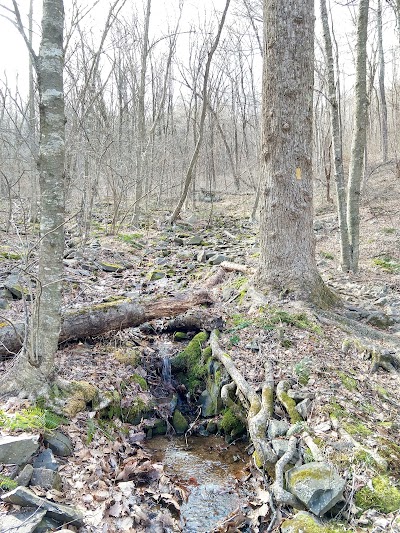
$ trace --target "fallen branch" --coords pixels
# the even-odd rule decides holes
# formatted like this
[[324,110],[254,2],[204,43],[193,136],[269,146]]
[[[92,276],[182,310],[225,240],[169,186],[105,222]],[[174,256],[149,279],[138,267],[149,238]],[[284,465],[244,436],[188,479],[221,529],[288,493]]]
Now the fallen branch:
[[[175,316],[181,314],[195,306],[213,303],[210,294],[204,290],[176,294],[176,296],[149,301],[138,302],[130,298],[91,305],[67,312],[62,318],[62,324],[59,339],[59,343],[74,339],[79,339],[97,336],[109,332],[137,326],[143,323],[156,319]],[[0,355],[8,356],[12,353],[17,353],[22,346],[21,340],[24,335],[24,324],[17,324],[13,326],[5,325],[0,328]]]

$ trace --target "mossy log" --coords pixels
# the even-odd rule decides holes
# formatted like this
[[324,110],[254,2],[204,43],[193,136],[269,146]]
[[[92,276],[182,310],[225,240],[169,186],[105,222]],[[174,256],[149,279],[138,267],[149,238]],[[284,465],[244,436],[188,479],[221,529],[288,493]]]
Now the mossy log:
[[250,438],[254,446],[254,459],[257,467],[269,470],[277,461],[277,457],[266,437],[267,424],[273,413],[273,390],[274,392],[272,365],[268,360],[265,365],[265,376],[262,390],[261,397],[257,394],[253,387],[249,385],[241,373],[236,367],[230,356],[223,351],[218,342],[218,332],[214,330],[211,334],[210,339],[210,345],[212,350],[213,356],[222,363],[230,376],[235,383],[238,390],[248,403],[248,408],[247,421]]
[[[160,318],[177,316],[196,306],[213,303],[210,294],[204,290],[190,291],[166,298],[156,299],[149,301],[137,301],[129,298],[97,304],[90,305],[74,310],[69,311],[63,315],[59,342],[96,336],[109,332],[137,326],[145,322]],[[0,356],[9,356],[18,352],[21,348],[24,335],[24,324],[10,325],[4,322],[0,328]]]

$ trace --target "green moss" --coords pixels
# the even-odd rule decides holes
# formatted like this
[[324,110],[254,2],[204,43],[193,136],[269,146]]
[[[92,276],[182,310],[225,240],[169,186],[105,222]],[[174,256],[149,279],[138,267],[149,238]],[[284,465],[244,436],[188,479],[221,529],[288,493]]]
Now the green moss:
[[284,520],[282,524],[282,528],[291,528],[292,533],[341,533],[349,531],[345,526],[336,522],[323,524],[310,514],[303,512],[298,512],[293,518]]
[[368,487],[364,487],[355,494],[355,500],[357,507],[360,507],[364,511],[372,508],[384,513],[390,513],[400,509],[400,490],[394,485],[393,485],[387,476],[378,476],[372,480],[372,489]]
[[325,479],[327,476],[327,471],[324,467],[319,470],[314,469],[316,468],[303,468],[303,469],[294,473],[290,475],[290,483],[292,487],[299,483],[303,481],[307,481],[311,479],[316,480]]
[[129,365],[135,367],[140,364],[141,358],[140,351],[136,348],[129,349],[119,349],[114,352],[114,355],[117,361],[125,365]]
[[400,445],[397,444],[392,440],[382,437],[378,437],[379,447],[379,452],[382,457],[387,460],[388,466],[388,470],[392,475],[398,479],[400,479]]
[[398,263],[388,256],[385,256],[381,258],[376,258],[372,261],[375,266],[377,266],[390,273],[400,273],[400,263]]
[[178,331],[174,333],[173,337],[174,341],[179,341],[186,340],[187,338],[187,334],[184,332],[180,332]]
[[66,418],[60,416],[49,410],[36,406],[30,408],[24,409],[19,412],[9,414],[2,411],[0,411],[0,426],[12,430],[45,430],[43,429],[52,430],[58,428],[59,426],[68,422]]
[[219,429],[223,431],[227,435],[235,435],[233,436],[239,435],[244,432],[246,428],[242,422],[234,413],[231,409],[226,409],[223,413],[222,417],[219,423]]
[[327,412],[328,410],[329,415],[335,418],[340,419],[346,416],[346,412],[343,407],[334,400],[331,403],[326,406]]
[[8,251],[3,251],[0,251],[0,257],[11,260],[19,260],[22,258],[21,254],[15,253]]
[[362,422],[358,419],[352,419],[354,420],[343,422],[342,421],[343,428],[351,435],[362,437],[365,436],[365,437],[371,435],[373,432]]
[[360,464],[364,466],[369,466],[375,468],[378,466],[375,460],[371,454],[367,451],[363,449],[358,449],[354,454],[353,459],[355,463]]
[[134,382],[139,384],[139,385],[143,391],[145,391],[149,389],[147,382],[143,377],[138,374],[133,374],[130,379]]
[[185,376],[184,382],[192,393],[204,380],[207,374],[207,365],[205,360],[206,358],[202,349],[202,345],[208,338],[208,334],[205,332],[201,332],[195,335],[183,351],[181,351],[178,355],[171,359],[171,364],[173,371],[183,371]]
[[0,473],[0,489],[4,491],[10,491],[18,487],[18,483],[7,476],[1,475]]
[[344,372],[338,372],[338,375],[343,385],[346,389],[350,391],[354,391],[357,390],[357,384],[358,386],[357,380],[350,376]]
[[186,419],[179,410],[175,409],[173,416],[172,424],[175,430],[178,435],[183,434],[187,431],[189,425]]
[[332,260],[334,259],[334,255],[333,254],[329,252],[321,251],[319,255],[325,259]]
[[290,398],[286,392],[281,392],[279,395],[279,399],[282,404],[283,404],[285,408],[288,413],[291,423],[294,424],[303,420],[300,414],[296,409],[296,403],[294,399]]

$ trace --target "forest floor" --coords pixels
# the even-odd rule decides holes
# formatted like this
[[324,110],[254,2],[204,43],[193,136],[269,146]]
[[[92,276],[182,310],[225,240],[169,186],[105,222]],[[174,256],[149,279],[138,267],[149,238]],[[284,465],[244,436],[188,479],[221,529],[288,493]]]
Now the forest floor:
[[[65,309],[125,296],[152,299],[186,290],[201,288],[221,267],[203,261],[202,252],[209,251],[224,255],[227,260],[250,267],[249,273],[225,272],[220,284],[212,289],[213,301],[208,314],[224,320],[221,343],[250,384],[259,389],[262,378],[263,358],[272,359],[275,380],[288,379],[315,395],[307,423],[327,459],[333,461],[348,482],[345,495],[346,504],[341,514],[348,531],[400,531],[397,512],[384,513],[379,507],[362,512],[355,502],[355,493],[380,473],[373,458],[376,451],[389,462],[388,472],[394,483],[400,483],[400,397],[399,374],[381,369],[371,372],[371,345],[392,350],[392,345],[368,339],[356,342],[350,332],[308,310],[308,320],[296,319],[303,310],[290,300],[267,303],[261,311],[246,289],[258,260],[258,226],[248,220],[251,196],[229,195],[214,204],[199,202],[198,209],[173,228],[163,226],[163,213],[154,213],[140,229],[125,228],[114,236],[106,235],[106,222],[100,212],[96,213],[91,238],[83,250],[72,226],[68,236],[65,260]],[[130,426],[121,420],[105,426],[89,409],[77,414],[63,429],[74,442],[74,453],[61,468],[63,492],[54,491],[52,497],[84,510],[86,523],[81,532],[114,531],[185,531],[179,523],[179,510],[190,488],[181,484],[167,473],[145,445],[145,425]],[[324,281],[343,299],[345,315],[373,328],[377,318],[385,320],[384,331],[400,346],[400,276],[400,184],[382,174],[365,193],[361,214],[361,248],[360,271],[355,275],[347,275],[338,270],[339,258],[338,224],[333,204],[322,202],[317,206],[314,226],[317,242],[317,262]],[[88,381],[104,391],[123,390],[125,396],[138,396],[146,401],[154,397],[161,407],[172,393],[162,378],[163,359],[167,353],[171,356],[182,350],[182,344],[163,330],[165,321],[160,320],[152,324],[124,330],[62,346],[57,355],[57,374],[70,380]],[[1,262],[1,279],[4,283],[10,274],[21,266],[21,259],[11,257],[8,252],[19,253],[28,237],[20,235],[21,243],[11,245],[11,235],[2,234],[0,245],[4,256]],[[253,511],[262,508],[263,501],[254,497],[252,514],[243,530],[267,531],[271,516]],[[1,313],[9,320],[21,320],[25,303],[14,298]],[[252,468],[248,457],[238,478],[263,482]],[[28,401],[12,398],[3,403],[3,410],[17,410],[28,406]],[[372,452],[356,453],[358,446],[343,447],[345,434]],[[139,356],[133,368],[120,353],[135,353]],[[242,525],[222,525],[214,531],[234,531]],[[130,379],[133,372],[146,380],[147,385]],[[123,266],[115,272],[106,272],[103,265]],[[272,327],[264,321],[266,314],[276,317]],[[199,418],[193,428],[205,430],[205,422]],[[0,503],[0,511],[9,508]],[[1,362],[3,371],[8,363]]]

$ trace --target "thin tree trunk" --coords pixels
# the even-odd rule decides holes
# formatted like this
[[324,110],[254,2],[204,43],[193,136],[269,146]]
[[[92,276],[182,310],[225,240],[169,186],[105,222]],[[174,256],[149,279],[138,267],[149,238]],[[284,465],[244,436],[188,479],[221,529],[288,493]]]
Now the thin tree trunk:
[[333,150],[334,156],[334,166],[337,197],[337,207],[340,237],[341,261],[340,261],[342,270],[346,272],[350,270],[350,252],[348,230],[346,216],[346,197],[345,178],[342,152],[340,111],[336,95],[336,87],[331,37],[329,27],[328,16],[326,4],[326,0],[320,0],[320,6],[326,57],[328,70],[328,87],[329,95]]
[[220,38],[225,21],[230,2],[230,0],[226,0],[224,9],[221,20],[218,27],[218,31],[207,58],[203,82],[202,95],[202,105],[199,126],[198,138],[195,147],[187,172],[182,193],[173,213],[170,218],[170,223],[174,223],[179,216],[183,205],[186,199],[192,180],[193,174],[199,155],[204,133],[204,126],[207,108],[208,106],[208,83],[212,58],[218,46]]
[[385,89],[385,64],[383,44],[382,19],[382,5],[381,0],[378,0],[377,16],[378,36],[379,69],[379,87],[380,101],[381,123],[382,154],[382,161],[386,163],[388,156],[388,116]]
[[350,252],[350,268],[353,272],[357,272],[359,259],[359,230],[360,222],[359,218],[360,202],[360,194],[361,182],[363,174],[364,152],[366,144],[367,103],[366,72],[366,52],[368,21],[369,0],[360,0],[357,28],[357,49],[356,72],[356,85],[355,92],[356,106],[354,120],[354,129],[352,143],[347,200],[347,220],[349,236]]

